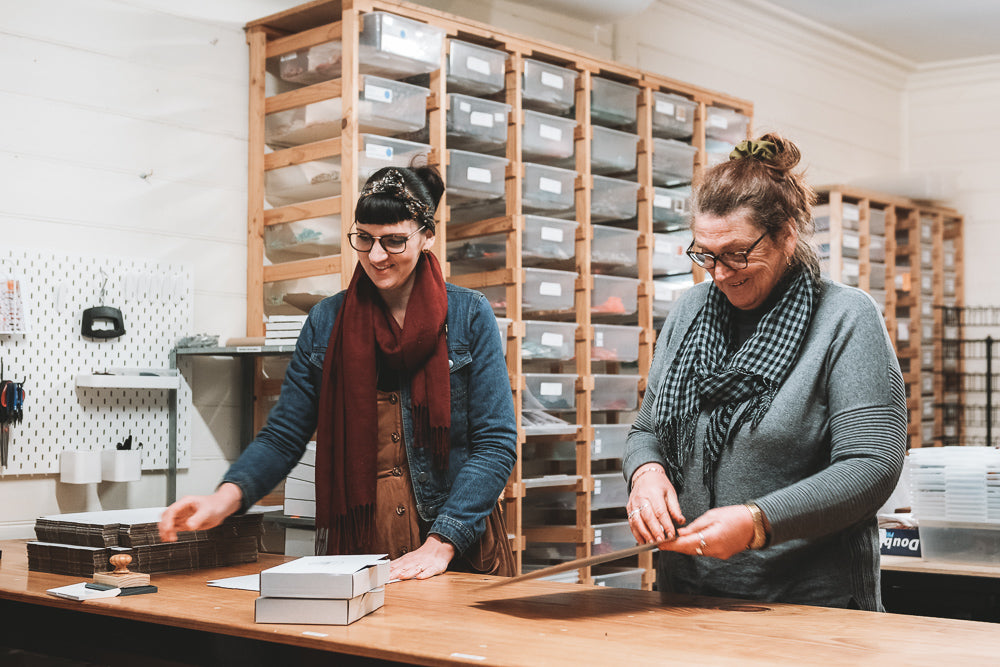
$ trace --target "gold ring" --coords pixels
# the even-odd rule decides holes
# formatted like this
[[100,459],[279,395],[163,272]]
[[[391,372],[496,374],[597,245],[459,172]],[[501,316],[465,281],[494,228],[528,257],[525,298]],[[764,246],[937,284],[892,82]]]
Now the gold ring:
[[700,556],[704,555],[704,552],[708,547],[707,543],[704,538],[703,533],[699,531],[698,534],[700,542],[699,546],[696,549],[696,553]]
[[[697,546],[695,550],[696,555],[700,556],[704,556],[703,550],[701,546]],[[701,543],[704,544],[704,542]]]

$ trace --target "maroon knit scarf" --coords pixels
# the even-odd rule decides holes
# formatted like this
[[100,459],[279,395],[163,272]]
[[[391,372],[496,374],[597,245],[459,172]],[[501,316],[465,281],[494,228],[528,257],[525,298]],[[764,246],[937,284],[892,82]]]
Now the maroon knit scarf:
[[332,332],[324,361],[318,408],[316,475],[316,502],[317,554],[370,553],[375,521],[377,442],[377,350],[381,351],[383,363],[410,376],[415,446],[432,448],[435,467],[444,470],[448,462],[450,417],[450,384],[446,334],[447,298],[445,284],[437,258],[425,252],[415,267],[414,282],[402,328],[398,326],[363,268],[357,266]]

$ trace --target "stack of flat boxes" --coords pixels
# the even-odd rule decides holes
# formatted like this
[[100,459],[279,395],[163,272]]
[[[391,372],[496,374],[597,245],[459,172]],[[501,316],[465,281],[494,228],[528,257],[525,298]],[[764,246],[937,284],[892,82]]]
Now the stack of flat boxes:
[[[284,512],[286,516],[308,519],[314,519],[316,514],[315,487],[315,472],[316,442],[309,442],[301,460],[286,478],[284,494]],[[310,556],[314,554],[314,543],[315,531],[313,527],[290,525],[285,526],[285,554],[293,556]]]

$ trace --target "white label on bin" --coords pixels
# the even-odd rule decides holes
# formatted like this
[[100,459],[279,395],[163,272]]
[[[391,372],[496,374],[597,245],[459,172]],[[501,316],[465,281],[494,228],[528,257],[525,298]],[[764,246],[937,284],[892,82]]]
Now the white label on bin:
[[491,75],[491,69],[490,64],[487,60],[473,56],[468,56],[466,60],[466,66],[468,70],[487,76]]
[[494,118],[492,114],[484,112],[477,112],[475,111],[470,114],[470,124],[474,126],[486,127],[487,128],[492,128],[494,124]]
[[604,347],[604,331],[596,331],[594,339],[594,347]]
[[654,286],[655,293],[653,298],[657,301],[668,301],[672,300],[672,291],[666,283],[654,282],[655,288]]
[[901,341],[905,341],[909,340],[909,326],[908,321],[900,320],[897,323],[897,339]]
[[856,221],[860,221],[860,210],[857,206],[845,205],[842,212],[843,216],[843,219],[847,220]]
[[366,100],[384,103],[391,103],[393,100],[392,90],[388,88],[370,84],[366,84],[364,92],[364,96]]
[[600,454],[602,450],[602,440],[599,438],[595,438],[592,450],[594,454]]
[[541,282],[539,285],[539,294],[545,296],[551,296],[558,297],[562,295],[562,285],[557,282]]
[[597,545],[601,544],[602,540],[602,529],[594,529],[594,536],[593,545]]
[[594,480],[594,487],[593,494],[598,496],[601,492],[602,482],[602,480],[596,479],[598,480]]
[[560,180],[543,177],[539,177],[539,189],[542,191],[558,195],[562,193],[562,184]]
[[559,142],[562,140],[562,131],[560,127],[543,124],[539,124],[539,135],[544,139],[552,141]]
[[366,144],[366,156],[373,159],[390,160],[393,156],[393,148],[390,146],[386,146],[374,144]]
[[653,206],[656,208],[663,208],[670,209],[672,206],[672,199],[670,196],[659,194],[654,195]]
[[720,115],[711,115],[710,113],[708,120],[711,127],[723,129],[728,129],[728,120],[724,116]]
[[464,113],[471,113],[472,107],[470,103],[463,101],[459,103],[459,110]]
[[655,110],[657,113],[674,116],[675,111],[675,105],[671,102],[664,100],[657,100],[655,104]]
[[843,235],[843,247],[851,249],[859,249],[860,245],[860,238],[858,235],[848,234]]
[[565,85],[563,77],[554,73],[542,71],[540,75],[540,83],[547,87],[563,90]]
[[467,180],[471,182],[486,183],[492,183],[492,174],[488,169],[477,167],[470,167],[467,168]]
[[540,236],[542,240],[558,243],[564,242],[564,233],[561,228],[543,226],[540,230]]
[[542,396],[562,396],[563,392],[563,387],[561,383],[555,382],[541,382],[539,391]]
[[561,334],[550,332],[546,332],[541,335],[541,345],[548,347],[562,347],[564,338]]

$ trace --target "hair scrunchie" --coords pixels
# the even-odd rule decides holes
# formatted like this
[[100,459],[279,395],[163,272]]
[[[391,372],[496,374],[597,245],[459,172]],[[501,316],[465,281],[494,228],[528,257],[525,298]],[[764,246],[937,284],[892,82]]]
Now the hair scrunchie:
[[776,156],[776,145],[772,142],[764,140],[744,140],[737,145],[729,155],[729,160],[737,160],[748,157],[754,158],[763,161],[768,161],[773,160]]

